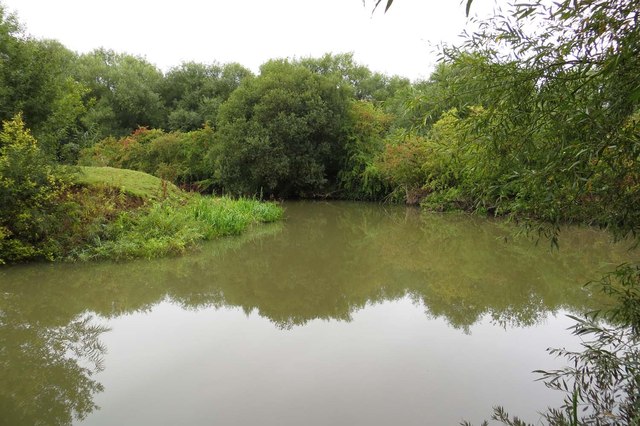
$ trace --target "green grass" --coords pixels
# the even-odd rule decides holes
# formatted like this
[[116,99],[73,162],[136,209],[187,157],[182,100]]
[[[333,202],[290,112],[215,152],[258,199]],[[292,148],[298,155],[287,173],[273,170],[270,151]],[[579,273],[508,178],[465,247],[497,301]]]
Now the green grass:
[[273,203],[264,203],[256,200],[209,197],[192,194],[183,203],[168,200],[152,204],[150,208],[133,213],[123,213],[107,227],[107,240],[99,240],[76,255],[80,260],[105,259],[121,260],[136,258],[153,258],[183,253],[201,241],[224,236],[240,234],[252,224],[262,222],[271,222],[281,219],[283,211],[281,207]]
[[240,234],[253,224],[280,220],[284,211],[277,204],[248,199],[233,199],[226,197],[213,197],[184,192],[170,183],[163,184],[162,180],[142,172],[106,167],[79,167],[74,174],[74,183],[81,188],[74,193],[74,200],[78,207],[74,212],[76,219],[67,227],[70,235],[65,237],[67,249],[64,258],[75,260],[153,258],[184,253],[202,241],[224,236]]
[[131,170],[108,167],[101,167],[79,166],[74,176],[74,183],[85,186],[103,186],[115,188],[126,194],[141,198],[145,200],[160,200],[166,197],[172,197],[184,195],[182,191],[173,184],[143,172]]

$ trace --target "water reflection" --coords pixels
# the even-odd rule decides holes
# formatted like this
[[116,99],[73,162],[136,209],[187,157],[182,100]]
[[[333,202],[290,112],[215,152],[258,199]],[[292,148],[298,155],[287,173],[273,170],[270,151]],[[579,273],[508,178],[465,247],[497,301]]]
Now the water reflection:
[[454,327],[466,328],[488,313],[503,325],[529,325],[559,308],[580,311],[599,305],[603,301],[582,284],[631,257],[623,245],[612,246],[605,235],[588,229],[575,229],[562,235],[560,252],[553,252],[544,244],[537,246],[524,237],[514,238],[511,225],[460,215],[420,215],[417,210],[364,204],[334,203],[289,203],[286,223],[262,227],[247,236],[211,243],[192,255],[179,258],[118,264],[32,265],[0,269],[0,285],[15,306],[36,306],[69,319],[87,310],[109,317],[148,309],[167,297],[187,309],[227,306],[240,307],[247,312],[255,310],[283,328],[303,324],[314,318],[348,320],[352,313],[370,303],[396,299],[409,295],[425,306],[426,315],[445,318]]
[[581,285],[631,257],[623,245],[612,246],[605,235],[591,230],[575,229],[562,234],[560,252],[553,252],[544,244],[537,246],[524,237],[514,238],[512,226],[502,222],[484,220],[463,215],[424,215],[413,209],[364,204],[303,202],[286,204],[287,220],[283,223],[260,227],[242,237],[222,240],[207,245],[193,255],[178,258],[117,264],[25,265],[0,269],[0,411],[6,424],[69,424],[74,416],[80,420],[94,409],[93,396],[103,388],[92,377],[100,368],[104,351],[99,338],[106,329],[94,316],[113,318],[135,312],[142,313],[167,300],[188,310],[224,307],[241,308],[246,314],[257,313],[284,330],[318,319],[349,321],[356,312],[371,304],[410,297],[430,318],[441,318],[463,333],[487,314],[501,327],[517,327],[535,324],[551,312],[591,310],[605,302],[596,291]]
[[102,391],[104,387],[91,377],[103,369],[102,361],[105,351],[99,340],[100,335],[108,329],[97,323],[92,315],[80,315],[71,319],[63,325],[48,323],[45,312],[21,310],[19,306],[12,303],[11,294],[5,293],[0,304],[0,414],[0,425],[58,425],[71,424],[73,419],[83,419],[97,407],[93,401],[95,394]]

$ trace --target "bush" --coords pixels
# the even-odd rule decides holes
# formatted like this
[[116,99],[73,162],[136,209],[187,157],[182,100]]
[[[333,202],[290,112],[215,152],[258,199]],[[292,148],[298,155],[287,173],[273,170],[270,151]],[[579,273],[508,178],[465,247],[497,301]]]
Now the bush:
[[54,234],[59,230],[64,211],[67,207],[64,194],[68,181],[61,169],[50,164],[40,149],[36,141],[25,127],[21,115],[17,115],[10,121],[3,122],[3,129],[0,138],[0,263],[4,263],[37,258],[52,259],[61,252]]
[[186,133],[180,132],[165,133],[161,130],[153,129],[139,128],[130,135],[119,139],[111,137],[103,140],[91,147],[81,151],[79,164],[87,166],[107,166],[141,171],[172,182],[188,189],[194,189],[203,192],[212,190],[215,186],[214,170],[208,155],[215,143],[215,135],[211,127],[205,126],[204,128]]

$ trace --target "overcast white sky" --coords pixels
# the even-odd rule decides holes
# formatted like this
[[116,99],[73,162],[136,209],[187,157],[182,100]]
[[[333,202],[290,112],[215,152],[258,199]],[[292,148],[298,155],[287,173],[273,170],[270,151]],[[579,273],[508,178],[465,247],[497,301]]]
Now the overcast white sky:
[[[164,71],[185,61],[208,63],[216,61],[221,63],[238,62],[254,71],[263,63],[272,58],[318,56],[328,53],[353,52],[357,61],[376,71],[417,79],[428,77],[436,61],[436,45],[441,42],[456,42],[467,21],[462,0],[397,0],[385,15],[381,9],[372,15],[372,0],[365,6],[361,0],[184,0],[177,1],[157,0],[0,0],[8,10],[16,13],[29,34],[36,37],[56,39],[72,50],[83,53],[101,47],[142,56]],[[481,14],[493,8],[494,0],[475,0],[472,11]]]

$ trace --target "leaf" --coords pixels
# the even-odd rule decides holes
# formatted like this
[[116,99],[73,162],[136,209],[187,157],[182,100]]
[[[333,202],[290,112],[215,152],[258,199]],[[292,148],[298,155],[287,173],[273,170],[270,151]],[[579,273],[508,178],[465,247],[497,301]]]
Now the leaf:
[[466,15],[468,18],[470,11],[470,10],[473,0],[467,0],[466,7]]

